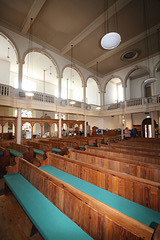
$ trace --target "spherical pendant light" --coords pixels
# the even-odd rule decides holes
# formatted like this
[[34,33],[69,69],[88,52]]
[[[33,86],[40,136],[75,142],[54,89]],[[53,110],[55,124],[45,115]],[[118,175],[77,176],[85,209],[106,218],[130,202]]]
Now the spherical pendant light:
[[105,34],[101,40],[101,46],[105,49],[112,49],[116,47],[120,44],[121,40],[121,37],[118,33],[114,32],[109,32],[111,33],[107,33],[106,36]]

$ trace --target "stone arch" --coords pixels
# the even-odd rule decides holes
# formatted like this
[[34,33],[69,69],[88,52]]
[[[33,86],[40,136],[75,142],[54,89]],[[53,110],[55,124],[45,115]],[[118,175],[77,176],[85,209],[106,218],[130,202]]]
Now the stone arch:
[[102,91],[101,85],[100,84],[98,80],[95,76],[89,76],[86,81],[86,86],[87,88],[87,83],[89,79],[90,78],[94,79],[97,84],[99,91],[100,94]]
[[124,87],[127,87],[127,81],[129,77],[130,74],[135,71],[139,69],[143,69],[147,71],[150,76],[150,69],[148,67],[142,66],[136,66],[128,72],[124,80]]
[[83,75],[79,69],[80,68],[78,68],[74,65],[69,64],[65,66],[64,66],[62,70],[61,76],[61,80],[63,78],[64,70],[68,67],[72,68],[73,69],[78,72],[78,73],[80,76],[82,83],[82,87],[86,86],[85,85],[85,83]]
[[107,79],[106,80],[104,84],[104,92],[106,88],[106,86],[111,79],[116,78],[120,79],[120,80],[122,84],[122,86],[124,86],[124,82],[123,82],[122,78],[116,75],[112,75]]
[[20,62],[20,53],[16,44],[12,39],[9,35],[8,37],[8,34],[4,33],[1,29],[0,31],[0,35],[3,37],[10,43],[14,50],[16,55],[17,60],[17,64],[21,63]]
[[154,77],[156,74],[157,69],[160,64],[160,59],[155,66],[153,71]]
[[60,72],[57,62],[55,60],[50,54],[39,48],[31,48],[33,49],[29,48],[31,49],[26,50],[24,54],[23,55],[22,59],[23,65],[25,63],[25,59],[26,55],[32,52],[37,52],[42,54],[49,58],[55,67],[56,68],[57,76],[58,80],[60,76]]

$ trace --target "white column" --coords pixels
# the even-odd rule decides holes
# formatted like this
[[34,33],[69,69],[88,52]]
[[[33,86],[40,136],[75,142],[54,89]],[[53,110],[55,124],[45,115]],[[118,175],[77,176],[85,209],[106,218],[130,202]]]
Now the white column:
[[21,61],[19,62],[18,71],[18,88],[21,89],[22,89],[22,77],[23,69],[22,71],[23,67],[23,62]]
[[155,132],[154,119],[154,112],[151,112],[151,117],[152,131],[152,138],[155,138]]
[[58,113],[59,117],[59,138],[61,138],[62,137],[61,132],[61,113],[60,112]]
[[57,97],[61,98],[61,78],[59,76],[58,81],[58,94],[59,96]]
[[86,103],[86,85],[84,83],[83,88],[83,95],[84,103]]
[[86,124],[86,115],[84,115],[84,137],[87,137]]
[[126,86],[122,85],[123,91],[123,100],[126,101]]
[[20,144],[21,144],[21,131],[22,127],[21,120],[21,108],[17,108],[17,143]]

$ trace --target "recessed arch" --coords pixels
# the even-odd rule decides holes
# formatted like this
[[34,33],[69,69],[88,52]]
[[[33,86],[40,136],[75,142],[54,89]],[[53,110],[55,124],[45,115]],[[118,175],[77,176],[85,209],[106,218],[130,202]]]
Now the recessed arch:
[[124,97],[123,93],[124,93],[122,86],[123,88],[123,82],[121,78],[121,77],[114,75],[110,76],[106,81],[104,87],[104,102],[105,106],[107,104],[115,104],[119,102],[124,101]]
[[23,55],[22,60],[23,64],[25,64],[25,59],[27,54],[33,52],[37,52],[42,54],[49,58],[55,67],[56,69],[57,74],[57,78],[60,78],[60,72],[57,62],[55,60],[50,54],[39,48],[33,48],[31,49],[31,48],[26,51],[25,52]]
[[64,99],[69,99],[77,101],[81,101],[82,102],[84,98],[84,80],[83,76],[81,72],[75,65],[69,65],[71,64],[67,65],[62,69],[61,80],[61,97]]
[[150,76],[150,71],[148,67],[142,66],[135,66],[134,68],[129,71],[125,77],[124,82],[124,86],[127,87],[127,81],[129,77],[131,74],[132,73],[137,70],[140,69],[146,70],[146,73],[147,71]]
[[35,91],[44,93],[56,96],[57,98],[58,96],[59,90],[58,92],[59,84],[59,77],[60,75],[59,68],[56,62],[52,57],[51,55],[38,48],[33,48],[35,49],[29,49],[24,53],[23,58],[23,72],[22,85],[22,89],[28,91]]
[[64,70],[67,68],[71,68],[75,70],[75,72],[76,70],[79,75],[81,79],[82,83],[82,87],[86,86],[85,85],[85,83],[84,78],[82,73],[79,69],[79,68],[74,65],[68,64],[69,65],[65,65],[62,70],[61,75],[61,80],[63,78],[64,74]]
[[86,81],[86,103],[89,104],[99,105],[100,107],[101,101],[101,87],[99,82],[96,77],[92,76],[89,76]]
[[19,71],[20,55],[17,47],[14,41],[6,34],[1,31],[0,32],[0,81],[2,84],[11,86],[15,88],[18,88],[18,77]]

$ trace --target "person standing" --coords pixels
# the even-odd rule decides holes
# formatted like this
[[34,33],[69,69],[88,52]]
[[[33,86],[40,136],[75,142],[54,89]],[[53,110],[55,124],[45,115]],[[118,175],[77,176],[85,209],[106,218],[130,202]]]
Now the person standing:
[[129,129],[128,128],[127,126],[125,129],[125,139],[127,140],[131,138],[131,133]]

